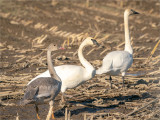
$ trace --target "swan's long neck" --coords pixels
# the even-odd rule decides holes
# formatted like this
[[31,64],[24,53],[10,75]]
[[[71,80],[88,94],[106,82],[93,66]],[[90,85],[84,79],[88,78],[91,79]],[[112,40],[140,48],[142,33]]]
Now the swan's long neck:
[[82,53],[83,50],[85,46],[88,46],[86,42],[85,41],[83,42],[82,43],[79,48],[78,51],[78,56],[81,63],[85,68],[87,70],[91,70],[91,71],[95,69],[84,57]]
[[129,15],[125,13],[124,16],[124,22],[125,36],[125,51],[127,51],[131,54],[133,54],[133,51],[130,40],[129,27]]
[[61,80],[57,74],[52,63],[51,54],[51,50],[48,50],[47,53],[47,59],[48,67],[51,77],[57,79],[55,80],[61,81]]

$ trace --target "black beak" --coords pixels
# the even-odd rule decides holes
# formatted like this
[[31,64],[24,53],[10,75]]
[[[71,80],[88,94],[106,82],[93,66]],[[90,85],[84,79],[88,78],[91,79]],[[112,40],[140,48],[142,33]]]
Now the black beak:
[[141,14],[137,12],[131,9],[132,13],[135,14]]
[[94,39],[91,39],[93,43],[94,44],[98,46],[100,46],[98,42]]
[[135,11],[134,12],[133,14],[141,14]]
[[137,12],[131,9],[133,15],[134,14],[141,14]]

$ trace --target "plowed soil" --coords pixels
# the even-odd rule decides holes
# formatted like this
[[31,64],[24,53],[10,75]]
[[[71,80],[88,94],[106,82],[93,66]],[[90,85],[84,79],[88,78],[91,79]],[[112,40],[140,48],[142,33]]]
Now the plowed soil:
[[[133,52],[134,61],[132,66],[127,72],[132,74],[132,76],[125,76],[125,89],[122,89],[122,81],[121,76],[113,76],[113,89],[110,89],[109,76],[105,75],[97,75],[80,86],[74,89],[68,89],[65,94],[72,95],[72,98],[66,98],[67,106],[62,107],[60,104],[61,93],[56,98],[54,108],[54,113],[57,120],[65,120],[65,107],[70,111],[70,118],[73,120],[104,120],[126,119],[133,120],[156,120],[160,119],[160,104],[159,100],[160,96],[160,45],[157,44],[160,39],[160,4],[159,0],[145,0],[133,1],[125,0],[125,2],[120,1],[102,0],[104,1],[96,0],[87,2],[83,0],[64,0],[51,0],[34,1],[28,0],[0,0],[0,72],[1,76],[0,83],[0,120],[13,120],[19,117],[20,120],[30,120],[37,119],[34,105],[27,105],[23,107],[16,104],[23,96],[25,85],[33,78],[46,70],[47,70],[46,49],[50,43],[54,43],[64,47],[66,50],[59,50],[53,53],[54,64],[56,65],[68,64],[81,65],[77,55],[77,50],[82,41],[88,36],[95,37],[96,39],[102,47],[88,46],[83,52],[85,57],[96,69],[101,66],[101,62],[105,55],[111,51],[124,49],[124,30],[123,13],[126,8],[130,8],[140,13],[139,15],[130,16],[129,21],[131,41],[134,53]],[[48,104],[39,106],[40,115],[41,119],[45,119],[48,112]],[[154,50],[155,44],[159,45]]]

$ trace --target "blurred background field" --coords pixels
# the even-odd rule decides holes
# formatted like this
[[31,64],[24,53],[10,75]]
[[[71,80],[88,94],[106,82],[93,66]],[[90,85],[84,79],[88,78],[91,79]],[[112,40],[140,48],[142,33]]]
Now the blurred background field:
[[[101,62],[104,56],[112,50],[124,50],[124,30],[123,13],[126,8],[130,8],[135,10],[141,14],[129,18],[130,33],[134,55],[133,53],[134,61],[132,66],[128,72],[131,73],[146,72],[146,75],[137,77],[131,76],[127,76],[125,85],[128,86],[126,90],[122,92],[121,76],[117,76],[113,77],[114,89],[110,90],[109,87],[109,80],[104,80],[107,78],[105,74],[96,76],[82,85],[74,89],[67,90],[67,94],[73,95],[73,98],[68,98],[69,104],[68,108],[71,112],[71,119],[75,120],[92,119],[105,119],[109,120],[122,119],[125,117],[132,120],[143,119],[158,120],[160,117],[160,102],[156,99],[160,98],[160,46],[158,43],[160,40],[160,0],[137,0],[139,1],[121,0],[102,0],[104,1],[96,0],[43,0],[39,1],[23,0],[0,0],[0,78],[0,119],[5,120],[11,120],[15,119],[18,111],[20,119],[25,120],[37,119],[32,105],[28,105],[24,107],[20,107],[11,103],[16,103],[23,95],[23,87],[33,78],[47,69],[46,53],[46,49],[50,43],[54,43],[64,47],[64,51],[58,51],[52,54],[56,65],[71,64],[81,65],[78,59],[77,50],[82,41],[88,36],[95,37],[96,39],[104,48],[87,47],[83,52],[86,59],[96,68],[101,67]],[[60,95],[56,98],[55,111],[55,115],[58,120],[64,119],[64,110],[59,105]],[[44,119],[48,111],[48,104],[40,106],[40,117]],[[139,108],[143,108],[140,110],[130,115],[130,113]],[[151,101],[152,105],[144,106]]]

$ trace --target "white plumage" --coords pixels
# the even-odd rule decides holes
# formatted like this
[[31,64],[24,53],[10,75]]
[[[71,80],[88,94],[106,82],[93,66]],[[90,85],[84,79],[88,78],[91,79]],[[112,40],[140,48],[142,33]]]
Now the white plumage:
[[[96,74],[100,74],[107,73],[105,74],[110,75],[110,83],[112,79],[111,76],[115,76],[120,74],[120,73],[122,74],[123,82],[123,87],[124,85],[124,77],[126,73],[126,72],[131,66],[133,62],[133,58],[132,53],[133,55],[133,50],[130,42],[129,27],[128,19],[129,15],[136,14],[137,14],[139,13],[129,9],[126,9],[124,13],[124,18],[125,34],[125,47],[124,51],[114,51],[109,53],[104,57],[102,65],[96,72]],[[111,86],[112,88],[112,85]]]
[[[62,83],[61,91],[62,93],[66,91],[66,89],[70,88],[74,88],[81,84],[84,81],[88,80],[92,77],[91,74],[90,69],[89,72],[83,67],[82,66],[74,65],[60,65],[62,66],[58,66],[54,67],[56,71],[56,72],[63,82]],[[28,83],[29,86],[30,83],[31,82],[38,78],[43,77],[50,77],[49,71],[48,70],[43,73],[37,76]],[[88,74],[86,75],[85,73],[87,72]]]
[[[98,44],[96,40],[95,40],[90,37],[89,37],[85,39],[80,46],[78,50],[78,56],[80,61],[83,66],[73,65],[63,65],[54,67],[57,74],[61,79],[62,81],[61,92],[64,93],[67,89],[74,88],[78,86],[84,82],[90,79],[95,76],[95,69],[84,57],[82,53],[83,48],[86,46],[97,44]],[[43,73],[37,76],[28,83],[28,86],[30,83],[31,82],[40,77],[50,77],[49,71],[48,70]]]
[[99,68],[96,72],[96,74],[101,74],[105,73],[109,75],[119,75],[117,74],[122,73],[128,69],[131,65],[133,61],[132,54],[130,54],[126,51],[114,51],[112,52],[111,52],[105,56],[105,58],[103,60],[102,67]]

